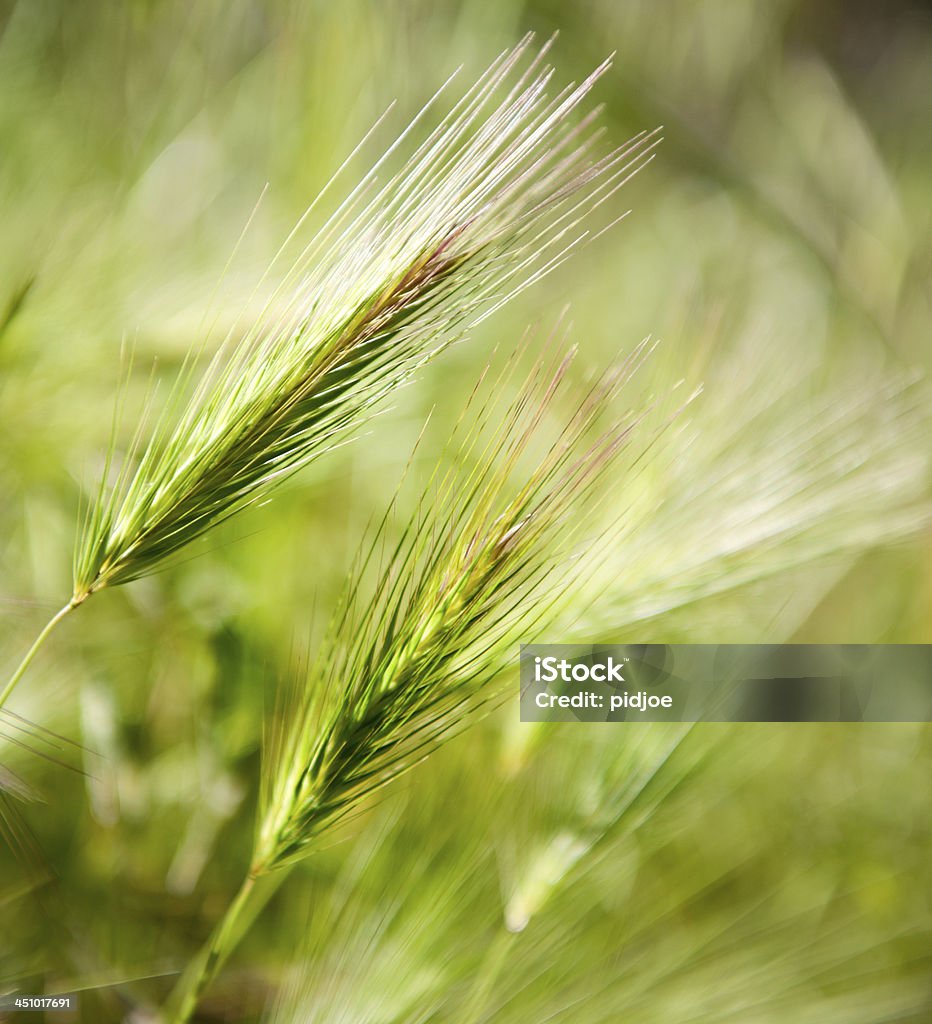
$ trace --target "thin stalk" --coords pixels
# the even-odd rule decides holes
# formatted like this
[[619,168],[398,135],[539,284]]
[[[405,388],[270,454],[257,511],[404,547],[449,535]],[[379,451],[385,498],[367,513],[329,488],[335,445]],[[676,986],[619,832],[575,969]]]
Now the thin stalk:
[[286,866],[272,873],[251,867],[240,888],[208,939],[187,967],[169,996],[161,1019],[164,1024],[187,1024],[204,994],[233,951],[237,948],[244,933],[290,871]]
[[52,617],[42,630],[14,673],[0,696],[0,708],[2,708],[29,667],[34,658],[48,637],[59,623],[72,611],[80,605],[81,601],[76,601],[72,599]]
[[184,1024],[189,1020],[205,990],[236,945],[235,934],[238,922],[251,897],[257,878],[254,874],[250,873],[246,877],[238,892],[220,921],[205,944],[184,972],[172,993],[166,1007],[166,1024]]

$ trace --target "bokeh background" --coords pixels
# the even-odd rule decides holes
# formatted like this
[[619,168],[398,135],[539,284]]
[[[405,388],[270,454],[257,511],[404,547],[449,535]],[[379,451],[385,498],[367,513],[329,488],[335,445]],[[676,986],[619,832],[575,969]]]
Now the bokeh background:
[[[531,322],[549,329],[567,305],[583,368],[600,368],[649,335],[660,337],[653,386],[706,384],[694,423],[699,445],[639,480],[677,502],[740,436],[744,446],[725,487],[632,538],[611,567],[614,602],[578,610],[599,637],[635,641],[932,642],[932,540],[919,515],[873,498],[854,491],[826,506],[812,544],[745,543],[725,558],[728,510],[763,487],[780,429],[837,400],[883,404],[883,381],[932,369],[932,14],[926,3],[813,0],[638,0],[403,2],[1,0],[0,26],[0,676],[70,593],[71,550],[80,497],[103,464],[119,380],[127,375],[128,432],[152,382],[169,381],[191,345],[249,315],[262,269],[306,206],[392,99],[399,128],[461,63],[464,83],[529,30],[550,37],[559,80],[580,79],[613,50],[616,62],[596,92],[612,142],[663,123],[665,140],[654,163],[617,197],[630,216],[436,362],[359,441],[331,455],[163,574],[101,597],[65,624],[46,649],[10,708],[66,740],[2,725],[0,760],[20,780],[5,793],[0,846],[0,989],[83,990],[79,1011],[54,1020],[145,1020],[223,909],[248,863],[264,720],[280,681],[325,622],[369,521],[391,496],[429,411],[436,410],[418,457],[430,461],[495,344],[508,348]],[[929,860],[932,733],[927,725],[701,726],[680,745],[672,732],[569,726],[522,732],[512,703],[431,760],[281,885],[202,1008],[202,1020],[351,1021],[927,1021],[932,1015],[932,868]],[[920,457],[932,438],[917,401],[899,451],[916,468],[892,488],[911,509],[930,496]],[[713,552],[698,575],[688,553],[704,543]],[[753,434],[763,409],[777,434]],[[887,429],[884,458],[899,452]]]

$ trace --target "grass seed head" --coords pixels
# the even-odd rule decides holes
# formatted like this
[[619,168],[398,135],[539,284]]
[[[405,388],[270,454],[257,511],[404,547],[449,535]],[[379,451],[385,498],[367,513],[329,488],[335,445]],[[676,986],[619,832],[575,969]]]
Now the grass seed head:
[[402,169],[380,184],[384,156],[329,219],[289,271],[258,322],[236,341],[223,346],[190,396],[183,399],[190,368],[183,374],[162,424],[137,461],[128,457],[113,487],[102,486],[88,513],[75,558],[73,604],[106,587],[125,583],[155,571],[165,559],[219,523],[265,496],[276,484],[345,437],[373,407],[405,381],[427,359],[459,337],[507,299],[560,263],[586,236],[580,222],[651,158],[657,135],[643,133],[622,148],[601,157],[593,156],[592,114],[576,116],[606,64],[581,83],[551,94],[552,71],[543,63],[549,44],[533,55],[528,41],[502,55],[414,150]]
[[[360,572],[352,579],[323,649],[272,742],[253,871],[261,873],[302,856],[320,833],[353,813],[364,798],[416,764],[496,697],[494,682],[512,658],[515,643],[550,622],[573,589],[573,578],[584,570],[585,559],[568,557],[587,529],[605,476],[630,444],[640,415],[616,418],[607,430],[599,429],[600,418],[649,350],[645,343],[620,370],[601,379],[582,399],[542,455],[536,453],[558,392],[564,391],[571,357],[539,360],[504,413],[491,402],[482,407],[460,446],[460,464],[472,467],[439,473],[392,549],[382,533],[362,562],[363,569],[382,552],[385,559],[371,597],[364,599]],[[589,536],[588,555],[597,548]]]

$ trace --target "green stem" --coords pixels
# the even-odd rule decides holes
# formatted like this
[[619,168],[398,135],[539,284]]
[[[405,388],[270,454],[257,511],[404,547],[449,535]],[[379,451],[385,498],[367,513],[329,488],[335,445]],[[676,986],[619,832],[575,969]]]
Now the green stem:
[[2,708],[27,670],[37,653],[56,626],[72,611],[80,604],[72,600],[54,615],[42,630],[14,673],[0,695],[0,708]]
[[227,910],[207,941],[182,975],[171,994],[166,1005],[164,1019],[167,1024],[185,1024],[193,1014],[200,999],[215,976],[238,943],[237,925],[252,895],[257,878],[255,874],[249,873]]
[[253,866],[221,919],[204,945],[183,973],[169,996],[160,1019],[165,1024],[186,1024],[193,1014],[201,998],[235,949],[255,918],[289,873],[288,865],[271,871]]

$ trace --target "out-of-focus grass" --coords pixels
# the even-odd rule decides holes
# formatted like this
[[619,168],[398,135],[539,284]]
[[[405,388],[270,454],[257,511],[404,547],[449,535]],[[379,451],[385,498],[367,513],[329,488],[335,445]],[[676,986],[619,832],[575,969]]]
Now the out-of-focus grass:
[[[451,351],[371,432],[163,574],[102,598],[94,614],[68,622],[46,650],[13,709],[87,747],[49,749],[65,768],[6,744],[2,757],[46,802],[19,803],[10,817],[27,846],[19,858],[0,843],[0,983],[89,989],[77,1020],[102,1022],[157,1001],[216,919],[248,864],[263,718],[294,651],[320,633],[369,519],[387,504],[429,409],[437,407],[422,447],[425,460],[444,440],[492,345],[518,338],[529,321],[552,323],[569,299],[582,360],[598,367],[648,334],[660,336],[655,386],[705,380],[709,422],[726,421],[742,368],[768,366],[775,387],[797,376],[795,412],[806,413],[842,382],[869,396],[884,375],[930,366],[932,27],[920,4],[761,2],[403,3],[124,3],[18,0],[0,6],[0,667],[10,667],[68,588],[80,487],[93,484],[106,448],[124,338],[136,349],[127,403],[141,405],[152,375],[171,377],[207,317],[222,331],[244,311],[263,265],[309,200],[391,100],[410,114],[461,61],[473,73],[528,29],[561,32],[555,56],[565,77],[582,75],[613,49],[619,54],[601,94],[612,139],[664,123],[662,157],[623,194],[634,215],[481,329],[474,346]],[[928,729],[922,726],[700,727],[695,736],[718,754],[634,827],[625,816],[560,878],[524,931],[501,940],[508,900],[539,851],[576,835],[588,808],[610,806],[598,783],[623,736],[578,727],[548,730],[522,746],[508,710],[418,770],[398,798],[299,870],[259,920],[204,1010],[206,1019],[250,1019],[277,982],[290,977],[276,1020],[459,1020],[465,1006],[486,1020],[802,1020],[922,1020],[930,1012],[921,980],[932,917],[925,782],[932,766]],[[837,558],[640,623],[635,640],[932,641],[932,545],[924,538]],[[217,281],[266,182],[271,186],[219,287]]]

